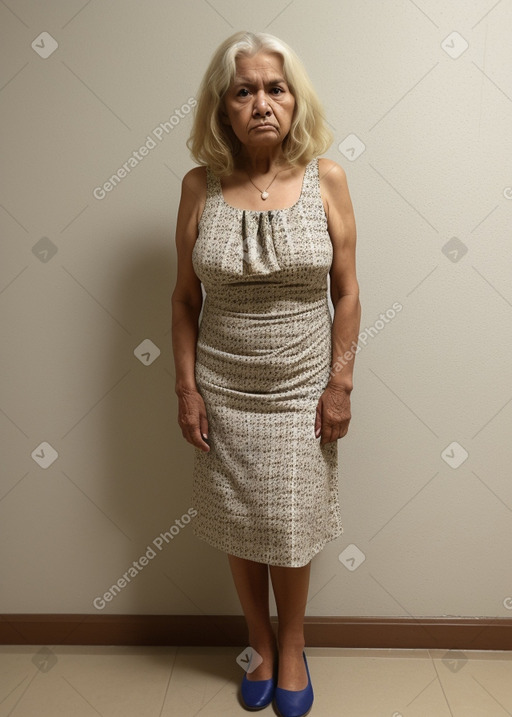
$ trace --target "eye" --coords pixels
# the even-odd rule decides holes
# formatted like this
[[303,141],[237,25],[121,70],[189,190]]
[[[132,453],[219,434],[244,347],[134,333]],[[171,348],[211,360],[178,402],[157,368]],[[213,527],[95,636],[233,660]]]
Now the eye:
[[277,87],[273,87],[271,91],[274,92],[276,92],[277,95],[284,92],[284,91],[281,87],[275,86]]
[[[246,88],[241,88],[237,94],[237,96],[247,97],[249,93],[247,89]],[[246,94],[241,94],[244,93]]]

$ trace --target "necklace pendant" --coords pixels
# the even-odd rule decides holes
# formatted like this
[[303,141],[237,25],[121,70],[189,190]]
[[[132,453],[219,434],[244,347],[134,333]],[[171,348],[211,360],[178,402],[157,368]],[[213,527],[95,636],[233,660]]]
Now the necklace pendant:
[[263,191],[261,194],[262,201],[267,199],[269,195],[267,191]]

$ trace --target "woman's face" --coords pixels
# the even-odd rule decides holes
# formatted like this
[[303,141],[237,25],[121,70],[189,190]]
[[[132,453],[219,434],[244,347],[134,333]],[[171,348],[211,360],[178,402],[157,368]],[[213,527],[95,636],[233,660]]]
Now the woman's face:
[[241,143],[247,147],[256,148],[268,147],[282,143],[290,129],[295,104],[295,100],[284,78],[282,57],[274,53],[260,52],[251,57],[240,56],[236,62],[236,77],[224,97],[225,112],[222,116],[224,123],[229,125]]

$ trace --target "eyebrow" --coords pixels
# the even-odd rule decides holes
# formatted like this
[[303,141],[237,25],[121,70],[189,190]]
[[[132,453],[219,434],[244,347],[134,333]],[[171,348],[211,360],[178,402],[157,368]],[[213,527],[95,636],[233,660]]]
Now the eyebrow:
[[[243,84],[252,85],[256,84],[251,79],[241,76],[235,76],[234,81],[234,85],[238,85]],[[273,78],[264,84],[273,85],[281,83],[286,84],[286,79],[279,77],[275,77],[277,78]]]

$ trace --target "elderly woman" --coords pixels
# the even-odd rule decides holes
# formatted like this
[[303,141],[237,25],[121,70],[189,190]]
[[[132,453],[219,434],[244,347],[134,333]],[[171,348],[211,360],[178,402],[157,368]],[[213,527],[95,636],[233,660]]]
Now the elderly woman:
[[[356,228],[345,172],[332,160],[318,157],[331,145],[332,136],[325,126],[321,105],[299,58],[288,45],[269,34],[240,32],[228,38],[215,52],[201,85],[189,147],[198,165],[184,176],[176,232],[178,271],[172,298],[172,331],[179,410],[178,422],[185,439],[195,447],[193,493],[195,535],[226,554],[247,624],[252,660],[240,686],[244,705],[249,709],[261,709],[273,700],[282,717],[300,717],[311,709],[313,693],[305,652],[304,621],[312,557],[328,542],[343,534],[338,498],[337,441],[348,432],[354,360],[360,321],[360,302],[355,267]],[[269,573],[278,611],[277,640],[269,617]],[[335,317],[331,320],[327,295],[327,274]]]

